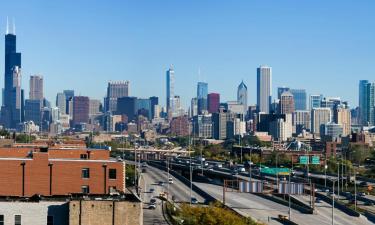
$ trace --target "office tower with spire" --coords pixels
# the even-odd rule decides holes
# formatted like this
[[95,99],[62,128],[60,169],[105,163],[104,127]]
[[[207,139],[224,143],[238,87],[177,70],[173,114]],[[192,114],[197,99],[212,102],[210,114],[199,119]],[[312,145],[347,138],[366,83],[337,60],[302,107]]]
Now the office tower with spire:
[[43,88],[43,77],[39,75],[33,75],[31,76],[30,77],[30,84],[29,89],[30,87],[29,95],[29,99],[34,100],[42,100],[44,99]]
[[172,116],[174,113],[175,109],[174,104],[175,106],[175,95],[174,91],[175,83],[175,78],[173,66],[171,65],[169,69],[166,72],[166,101],[167,113],[169,117],[173,117]]
[[267,66],[260,66],[257,70],[257,108],[258,112],[263,112],[267,114],[270,113],[271,106],[272,100],[272,68]]
[[247,87],[244,83],[243,80],[238,87],[237,94],[237,100],[239,104],[243,106],[243,114],[246,115],[247,110],[248,98],[248,94]]
[[207,106],[208,88],[208,83],[204,82],[198,82],[197,87],[197,92],[198,110],[198,114],[202,114],[208,109]]
[[16,40],[15,27],[13,22],[13,28],[10,32],[8,20],[7,25],[5,37],[5,64],[3,98],[2,106],[1,111],[1,124],[6,128],[16,128],[17,124],[21,122],[23,118],[23,91],[21,88],[21,53],[17,52],[16,45]]

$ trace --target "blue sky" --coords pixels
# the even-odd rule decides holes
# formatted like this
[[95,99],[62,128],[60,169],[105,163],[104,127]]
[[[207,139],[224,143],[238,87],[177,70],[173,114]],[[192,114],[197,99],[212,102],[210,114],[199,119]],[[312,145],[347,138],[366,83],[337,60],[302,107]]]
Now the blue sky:
[[[289,86],[293,88],[305,88],[310,95],[319,93],[329,96],[339,96],[350,101],[351,105],[357,105],[358,79],[367,79],[375,81],[375,25],[375,2],[371,0],[354,1],[340,0],[317,0],[311,1],[289,0],[231,0],[191,0],[187,1],[171,0],[136,0],[132,1],[118,0],[95,1],[89,0],[59,0],[55,1],[39,0],[18,0],[16,1],[1,1],[0,6],[0,23],[5,30],[6,17],[15,18],[18,42],[18,50],[22,52],[23,86],[28,94],[28,79],[31,74],[43,74],[45,81],[45,92],[48,99],[54,102],[56,93],[65,89],[75,89],[75,93],[101,99],[105,96],[106,82],[110,80],[131,80],[131,95],[142,97],[154,95],[159,96],[163,105],[165,101],[165,72],[170,64],[174,64],[176,80],[176,93],[180,95],[186,106],[195,93],[199,67],[201,71],[201,78],[209,83],[209,92],[220,92],[224,101],[236,99],[236,89],[242,78],[249,88],[249,103],[256,103],[256,67],[264,63],[273,67],[273,86],[275,94],[277,86]],[[4,45],[0,44],[0,82],[3,87],[4,55]]]

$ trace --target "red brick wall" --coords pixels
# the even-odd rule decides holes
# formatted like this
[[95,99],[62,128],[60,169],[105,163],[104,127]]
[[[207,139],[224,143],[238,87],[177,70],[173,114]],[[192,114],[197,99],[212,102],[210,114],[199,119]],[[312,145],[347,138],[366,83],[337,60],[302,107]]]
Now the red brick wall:
[[[21,163],[25,161],[25,196],[31,196],[35,194],[40,194],[46,196],[50,195],[50,169],[49,164],[52,163],[52,195],[66,195],[72,193],[81,193],[81,185],[88,185],[90,189],[90,194],[104,194],[104,171],[103,164],[107,164],[106,175],[106,193],[108,193],[109,187],[116,186],[116,189],[122,191],[124,188],[123,184],[124,178],[123,162],[109,162],[85,160],[68,160],[48,159],[48,153],[42,153],[38,152],[33,154],[33,159],[29,160],[24,159],[10,160],[4,159],[0,160],[0,195],[5,196],[22,196],[22,168]],[[81,172],[82,168],[90,168],[90,179],[81,178]],[[117,171],[117,180],[110,180],[108,170],[114,167]]]

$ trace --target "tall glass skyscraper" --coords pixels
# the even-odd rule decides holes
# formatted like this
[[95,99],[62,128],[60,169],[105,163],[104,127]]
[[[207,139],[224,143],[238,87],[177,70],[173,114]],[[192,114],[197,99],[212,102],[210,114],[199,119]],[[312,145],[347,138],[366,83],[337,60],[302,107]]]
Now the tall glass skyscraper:
[[272,100],[272,68],[267,66],[260,66],[257,70],[257,109],[259,112],[270,113],[271,104]]
[[198,113],[201,114],[205,111],[207,110],[207,105],[208,87],[208,83],[202,82],[198,82],[197,87],[197,91],[198,109]]
[[172,66],[166,71],[166,99],[167,113],[169,114],[173,114],[174,110],[174,103],[175,95],[174,91],[175,81],[174,70]]
[[367,80],[360,80],[359,83],[359,121],[361,125],[367,125],[369,121],[369,114],[368,106],[369,108],[368,93],[368,87],[369,81]]
[[294,96],[295,110],[306,110],[306,101],[307,97],[306,90],[304,89],[291,89],[290,91],[293,95]]
[[238,87],[237,94],[237,99],[238,103],[242,105],[243,107],[243,114],[246,115],[247,110],[248,96],[247,87],[244,83],[243,80]]
[[13,31],[9,31],[9,26],[7,23],[7,29],[5,37],[5,73],[3,95],[3,99],[1,111],[1,123],[7,128],[16,128],[17,124],[22,121],[23,101],[23,91],[20,86],[21,84],[13,81],[20,80],[21,62],[21,53],[18,53],[16,49],[16,40],[15,29],[13,25]]

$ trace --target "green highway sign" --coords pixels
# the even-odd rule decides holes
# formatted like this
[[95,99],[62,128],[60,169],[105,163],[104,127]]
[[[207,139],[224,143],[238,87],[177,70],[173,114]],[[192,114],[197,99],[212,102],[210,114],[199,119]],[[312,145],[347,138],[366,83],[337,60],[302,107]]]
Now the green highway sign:
[[300,156],[299,159],[299,163],[302,164],[309,164],[309,156]]
[[312,156],[312,158],[311,163],[315,165],[320,165],[320,157],[318,156]]
[[288,168],[261,168],[260,171],[262,173],[273,175],[278,175],[276,174],[283,175],[289,175],[290,171],[290,169]]

